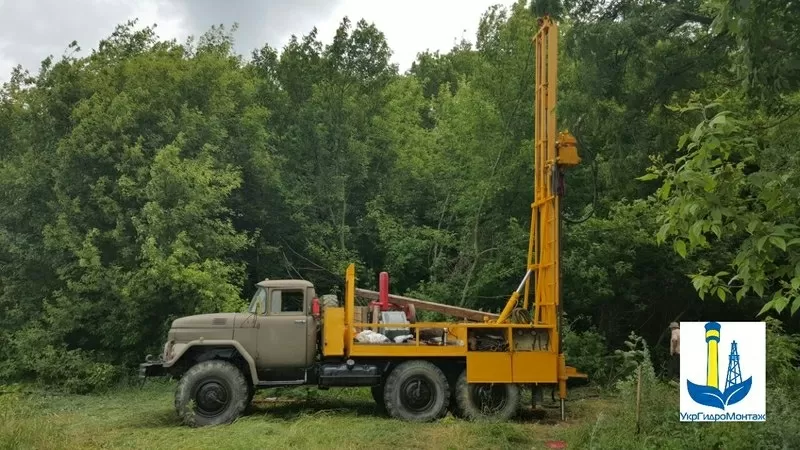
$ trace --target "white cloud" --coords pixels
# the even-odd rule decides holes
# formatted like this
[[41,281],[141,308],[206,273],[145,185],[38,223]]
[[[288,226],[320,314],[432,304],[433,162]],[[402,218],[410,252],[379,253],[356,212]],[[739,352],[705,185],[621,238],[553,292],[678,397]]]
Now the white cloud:
[[511,5],[514,0],[405,0],[401,2],[380,0],[82,0],[0,0],[0,82],[7,80],[13,66],[20,64],[33,72],[37,71],[41,60],[52,54],[57,58],[65,52],[70,42],[77,40],[84,55],[97,46],[99,40],[109,36],[117,25],[138,17],[140,26],[157,24],[156,32],[163,39],[177,39],[180,43],[190,34],[197,36],[209,29],[211,25],[240,23],[236,36],[238,53],[249,56],[251,50],[267,43],[280,49],[292,34],[300,36],[308,33],[316,24],[321,41],[330,42],[342,18],[347,15],[353,23],[362,18],[373,23],[384,33],[393,52],[393,61],[399,64],[401,71],[408,69],[418,53],[427,49],[446,51],[463,38],[473,41],[481,15],[493,4]]
[[18,0],[0,2],[0,79],[4,80],[8,78],[12,67],[18,64],[33,72],[37,71],[41,61],[51,54],[57,58],[66,52],[69,43],[76,39],[84,55],[102,39],[110,35],[116,26],[138,17],[141,25],[149,25],[158,22],[158,34],[167,39],[179,36],[182,32],[178,18],[162,15],[160,9],[164,6],[160,0],[73,0],[69,2],[57,0]]
[[393,62],[398,64],[401,72],[409,68],[419,52],[427,50],[446,52],[463,39],[474,42],[481,16],[491,5],[500,4],[510,9],[515,0],[408,0],[391,2],[370,0],[341,0],[328,18],[317,26],[320,38],[326,42],[331,40],[342,18],[347,15],[353,24],[363,17],[368,22],[374,23],[385,35],[389,45],[393,52]]

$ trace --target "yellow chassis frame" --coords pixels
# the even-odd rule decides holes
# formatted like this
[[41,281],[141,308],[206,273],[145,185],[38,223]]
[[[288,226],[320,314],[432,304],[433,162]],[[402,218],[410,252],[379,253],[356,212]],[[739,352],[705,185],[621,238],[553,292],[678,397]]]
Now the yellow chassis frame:
[[[357,342],[355,338],[356,330],[374,328],[374,323],[359,323],[354,321],[355,301],[355,267],[353,263],[346,270],[345,299],[344,307],[325,307],[323,319],[324,336],[323,353],[324,357],[408,359],[449,358],[463,358],[466,363],[468,383],[497,383],[558,384],[561,398],[566,397],[566,380],[571,377],[586,377],[565,364],[563,354],[559,354],[556,331],[553,325],[493,323],[420,322],[412,324],[401,323],[395,324],[381,323],[380,328],[411,328],[414,339],[402,344],[386,343],[374,344]],[[510,351],[470,351],[468,344],[468,330],[489,329],[505,335]],[[532,329],[546,330],[550,344],[548,350],[514,350],[515,331]],[[422,328],[443,330],[449,344],[443,345],[430,345],[420,340],[420,332]]]

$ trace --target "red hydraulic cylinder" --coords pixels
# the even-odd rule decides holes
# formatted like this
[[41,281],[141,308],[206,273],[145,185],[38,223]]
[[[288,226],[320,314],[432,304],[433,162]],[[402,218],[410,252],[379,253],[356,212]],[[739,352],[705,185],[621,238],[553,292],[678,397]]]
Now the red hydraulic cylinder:
[[320,316],[320,304],[319,299],[316,297],[312,299],[312,314],[315,318]]
[[381,272],[379,279],[379,298],[381,309],[385,311],[389,309],[389,276],[387,272]]

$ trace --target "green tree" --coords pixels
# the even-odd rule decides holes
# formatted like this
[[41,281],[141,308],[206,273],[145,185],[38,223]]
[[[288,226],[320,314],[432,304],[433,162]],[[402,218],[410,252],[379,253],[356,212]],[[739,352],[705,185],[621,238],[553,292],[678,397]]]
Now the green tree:
[[[674,162],[657,165],[643,179],[664,178],[656,196],[664,205],[658,237],[661,242],[671,238],[676,252],[685,257],[697,251],[702,262],[700,269],[693,277],[694,287],[703,295],[710,294],[724,301],[731,295],[740,300],[750,293],[766,300],[761,312],[772,310],[780,313],[788,307],[793,315],[800,307],[800,228],[798,224],[798,160],[793,137],[798,133],[797,120],[785,121],[779,132],[775,127],[737,118],[730,111],[717,109],[721,105],[693,103],[681,110],[700,112],[703,118],[694,130],[681,136],[679,147],[686,152]],[[719,248],[730,249],[727,259],[710,258],[709,254],[720,256]]]

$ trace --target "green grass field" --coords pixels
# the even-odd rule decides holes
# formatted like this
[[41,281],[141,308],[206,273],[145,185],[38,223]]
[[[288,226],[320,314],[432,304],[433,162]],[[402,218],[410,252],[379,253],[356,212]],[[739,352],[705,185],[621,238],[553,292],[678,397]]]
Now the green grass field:
[[558,422],[559,409],[546,398],[547,413],[544,417],[534,416],[528,407],[517,421],[509,423],[472,423],[448,416],[437,423],[416,424],[392,420],[380,414],[366,389],[333,389],[329,391],[297,389],[283,392],[263,391],[257,395],[249,414],[228,426],[193,429],[183,426],[178,421],[172,406],[174,383],[150,382],[142,388],[127,388],[105,395],[60,395],[7,393],[0,396],[0,448],[27,449],[132,448],[189,449],[305,448],[367,449],[416,448],[466,449],[471,448],[546,448],[547,440],[565,440],[571,448],[580,448],[570,444],[595,424],[597,419],[617,406],[617,400],[599,397],[597,391],[587,388],[573,390],[568,404],[569,416],[566,422]]

